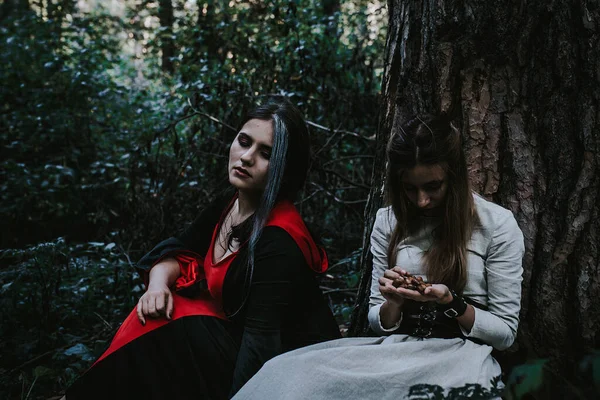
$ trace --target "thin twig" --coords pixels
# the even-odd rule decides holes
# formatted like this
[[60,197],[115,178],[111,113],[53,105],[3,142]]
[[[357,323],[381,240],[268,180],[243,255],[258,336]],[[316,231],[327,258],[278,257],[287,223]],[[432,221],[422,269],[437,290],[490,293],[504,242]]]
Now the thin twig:
[[306,123],[310,126],[314,127],[318,129],[333,133],[347,135],[359,138],[368,141],[372,141],[376,140],[374,135],[369,137],[364,136],[357,133],[344,130],[335,129],[329,128],[307,120]]
[[39,376],[36,375],[28,392],[26,398],[25,396],[25,400],[29,399],[29,397],[34,386]]
[[188,97],[188,104],[190,107],[194,112],[194,114],[201,115],[205,117],[210,119],[210,120],[230,129],[231,130],[235,132],[237,132],[236,128],[224,122],[223,122],[216,118],[208,114],[196,109],[191,103],[191,102]]
[[12,369],[12,370],[8,372],[8,374],[12,374],[14,372],[18,370],[20,370],[26,366],[44,357],[54,353],[68,347],[68,345],[63,346],[46,352],[31,359]]
[[[25,362],[14,368],[8,372],[9,375],[39,360],[40,359],[69,347],[73,346],[73,342],[68,344],[64,345],[41,354]],[[83,340],[79,341],[79,343],[84,343],[84,342],[88,343],[96,339],[104,333],[104,329],[95,334]]]
[[299,205],[301,205],[305,202],[309,200],[317,194],[323,191],[320,189],[318,189],[316,190],[308,196],[303,198],[299,203]]
[[322,164],[323,167],[338,162],[350,159],[351,160],[357,159],[360,158],[367,158],[372,159],[375,157],[372,155],[351,155],[349,156],[345,156],[333,159]]
[[[194,112],[183,116],[176,120],[172,122],[166,127],[155,134],[155,137],[157,137],[168,131],[172,129],[179,123],[183,121],[191,118],[198,115],[203,116],[209,119],[214,122],[219,124],[233,131],[237,131],[237,129],[230,125],[204,112],[195,109],[190,105],[190,106]],[[189,99],[188,102],[189,104]]]
[[122,246],[123,245],[119,244],[119,247],[121,251],[126,258],[129,264],[132,268],[136,269],[134,264],[131,260],[131,259],[128,254]]
[[323,294],[338,293],[344,293],[353,296],[357,296],[357,292],[356,294],[357,289],[345,288],[338,289],[328,288],[321,287],[321,290],[323,290]]
[[342,259],[336,263],[328,267],[327,271],[329,272],[330,271],[334,268],[338,267],[338,266],[347,264],[352,262],[352,258],[356,257],[360,255],[362,251],[362,249],[358,249],[358,250],[353,251],[347,256]]
[[327,190],[321,186],[313,182],[309,182],[332,197],[334,201],[338,202],[338,203],[346,205],[350,205],[364,203],[368,200],[367,199],[353,200],[346,200],[338,198],[337,196],[328,190]]
[[112,329],[112,325],[103,318],[99,313],[95,312],[94,313],[95,315],[100,318],[102,322],[104,322],[105,325],[110,329]]
[[362,188],[368,190],[372,189],[368,186],[364,184],[355,182],[345,177],[339,173],[333,170],[324,168],[321,168],[321,170],[329,174],[333,174],[339,178],[343,181],[351,185]]
[[323,151],[327,149],[327,148],[331,143],[331,142],[335,140],[336,141],[335,144],[337,144],[343,140],[343,136],[339,137],[335,135],[330,135],[330,136],[326,141],[324,145],[317,151],[316,151],[314,156],[316,157]]

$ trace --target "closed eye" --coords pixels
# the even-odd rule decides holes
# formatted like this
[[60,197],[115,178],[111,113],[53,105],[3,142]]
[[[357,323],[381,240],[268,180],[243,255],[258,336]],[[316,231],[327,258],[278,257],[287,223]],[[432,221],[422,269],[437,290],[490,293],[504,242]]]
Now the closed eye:
[[442,182],[436,182],[432,183],[426,184],[424,189],[428,191],[433,191],[438,190],[441,188],[442,184]]
[[238,136],[238,143],[243,147],[250,147],[251,145],[251,139],[246,135],[242,133],[241,132]]

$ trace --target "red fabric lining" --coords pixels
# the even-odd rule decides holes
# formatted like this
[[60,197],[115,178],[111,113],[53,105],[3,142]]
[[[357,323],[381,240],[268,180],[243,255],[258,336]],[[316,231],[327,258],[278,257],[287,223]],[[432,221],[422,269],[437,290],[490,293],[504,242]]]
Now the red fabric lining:
[[178,262],[180,267],[180,275],[175,283],[175,291],[191,286],[198,281],[207,278],[205,277],[204,268],[200,269],[200,265],[204,262],[203,258],[199,258],[181,253],[175,256],[175,258]]

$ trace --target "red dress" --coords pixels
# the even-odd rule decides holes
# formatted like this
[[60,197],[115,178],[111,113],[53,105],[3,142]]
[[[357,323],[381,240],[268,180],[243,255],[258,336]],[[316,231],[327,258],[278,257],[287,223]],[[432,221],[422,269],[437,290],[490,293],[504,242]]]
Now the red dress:
[[[117,396],[125,385],[123,375],[130,373],[130,368],[147,368],[151,364],[171,363],[162,353],[160,357],[154,356],[154,349],[158,346],[171,346],[180,342],[182,335],[189,336],[191,331],[203,337],[199,340],[194,334],[194,342],[202,342],[200,350],[194,350],[195,358],[200,354],[212,359],[210,370],[192,371],[186,366],[179,375],[188,375],[187,381],[196,381],[196,375],[203,375],[204,382],[196,390],[196,398],[222,398],[227,391],[221,393],[220,384],[226,388],[230,380],[229,374],[236,360],[240,337],[229,328],[229,322],[223,310],[223,285],[228,271],[240,250],[228,255],[215,264],[212,259],[215,243],[221,223],[234,201],[222,213],[220,221],[213,229],[211,241],[205,257],[187,250],[181,250],[168,255],[179,262],[181,274],[175,284],[173,299],[174,308],[171,320],[146,318],[146,324],[142,325],[138,318],[136,308],[131,312],[118,330],[109,347],[94,364],[91,369],[68,390],[66,398],[90,398],[90,387],[102,386],[101,382],[106,380],[105,387],[92,391],[100,397]],[[287,201],[281,201],[274,208],[265,226],[275,226],[281,228],[291,236],[300,250],[307,265],[316,272],[324,272],[327,267],[327,257],[322,248],[316,246],[294,205]],[[193,298],[181,296],[177,292],[205,279],[208,288]],[[120,382],[111,390],[100,395],[97,390],[105,390],[115,379]],[[143,395],[160,399],[159,388]],[[224,383],[205,376],[216,371]],[[186,356],[179,356],[174,365],[186,365]],[[201,316],[202,326],[195,325],[198,320],[185,317]],[[173,388],[164,390],[170,396],[174,395]],[[194,361],[192,369],[198,369],[198,362]],[[167,347],[165,353],[169,356],[171,352]],[[185,328],[178,327],[183,323],[187,324]],[[210,358],[207,354],[217,351]],[[177,398],[187,397],[180,393]],[[209,392],[219,393],[208,396]],[[198,346],[198,343],[186,346]],[[114,371],[107,374],[108,369]]]

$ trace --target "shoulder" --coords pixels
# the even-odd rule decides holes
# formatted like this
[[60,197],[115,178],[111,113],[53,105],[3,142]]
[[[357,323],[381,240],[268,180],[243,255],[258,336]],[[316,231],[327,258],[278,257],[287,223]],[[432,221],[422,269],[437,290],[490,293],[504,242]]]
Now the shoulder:
[[516,221],[512,212],[509,210],[497,204],[490,201],[475,193],[473,193],[475,207],[481,224],[482,228],[488,231],[494,231],[500,226],[514,223],[516,226]]
[[303,256],[296,242],[288,232],[284,228],[277,226],[265,226],[257,243],[255,252],[258,254],[285,255],[294,256],[296,255]]
[[256,244],[254,256],[254,281],[276,280],[279,279],[284,280],[291,279],[304,271],[308,272],[309,270],[302,252],[299,247],[290,234],[280,227],[274,226],[268,226],[263,229],[261,236]]
[[387,234],[391,233],[397,222],[391,206],[387,206],[379,209],[376,214],[376,219],[373,227],[373,231],[383,232],[381,233]]
[[259,242],[259,243],[264,244],[276,243],[277,244],[286,244],[295,243],[292,237],[286,230],[284,227],[274,225],[264,226]]
[[503,243],[518,243],[519,247],[523,247],[523,235],[513,214],[511,211],[495,203],[491,202],[476,194],[474,194],[475,203],[480,222],[480,228],[483,234],[487,238],[488,246],[497,246]]

